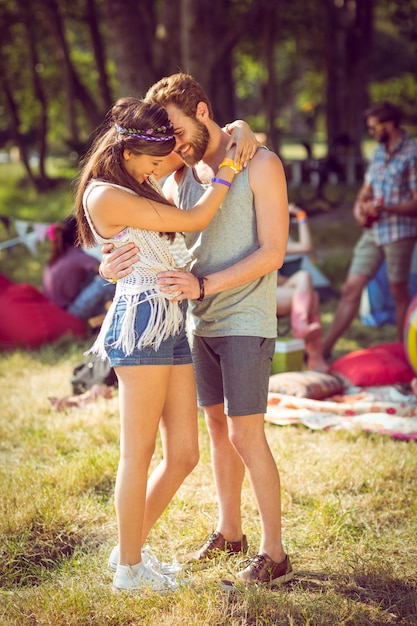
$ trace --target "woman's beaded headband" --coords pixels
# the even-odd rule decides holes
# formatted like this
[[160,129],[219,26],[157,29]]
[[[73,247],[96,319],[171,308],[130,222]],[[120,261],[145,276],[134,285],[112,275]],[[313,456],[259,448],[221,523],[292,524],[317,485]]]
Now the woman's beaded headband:
[[173,127],[172,123],[168,123],[170,124],[153,129],[140,130],[120,127],[118,124],[115,124],[115,129],[118,134],[130,136],[151,141],[168,141],[174,139],[174,135],[173,134],[162,136],[155,136],[154,133],[162,133],[168,131],[172,131]]

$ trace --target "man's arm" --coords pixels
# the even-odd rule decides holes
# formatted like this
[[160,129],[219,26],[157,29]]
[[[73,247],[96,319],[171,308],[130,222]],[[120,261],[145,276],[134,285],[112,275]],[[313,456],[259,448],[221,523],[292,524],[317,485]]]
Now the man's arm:
[[[249,165],[249,181],[254,194],[254,198],[259,248],[248,256],[225,269],[209,274],[204,281],[204,290],[206,295],[217,293],[251,282],[281,267],[286,253],[289,225],[289,217],[286,182],[282,164],[277,155],[266,150],[259,150]],[[161,291],[181,291],[183,295],[177,296],[176,301],[187,298],[196,299],[200,294],[200,286],[198,280],[193,274],[186,272],[164,272],[159,275],[158,282],[161,286]]]
[[277,155],[261,148],[251,162],[249,173],[249,182],[254,195],[254,201],[258,236],[259,248],[249,255],[227,268],[210,275],[206,283],[206,294],[215,293],[239,286],[252,281],[280,268],[284,260],[287,246],[289,226],[289,217],[286,182],[283,166]]
[[131,242],[126,244],[115,249],[113,243],[104,244],[102,247],[102,259],[99,268],[99,273],[102,278],[111,282],[116,281],[132,272],[132,266],[138,259],[139,249]]
[[392,214],[414,216],[417,214],[417,157],[415,154],[407,160],[406,179],[404,181],[410,189],[412,196],[409,200],[403,201],[397,204],[388,204],[386,205],[382,202],[380,206],[377,207],[377,213],[384,211]]
[[381,212],[385,212],[400,215],[417,215],[417,189],[412,190],[412,199],[396,204],[384,204],[383,199],[374,198],[372,185],[368,183],[364,183],[361,188],[356,199],[353,212],[357,221],[362,225],[366,223],[368,216],[373,216],[377,217]]
[[371,208],[371,202],[373,198],[373,189],[371,184],[365,181],[361,187],[357,195],[354,205],[353,210],[353,214],[358,223],[362,226],[364,226],[368,218],[369,211]]
[[382,211],[395,214],[406,215],[417,215],[417,189],[412,191],[412,197],[410,200],[404,201],[398,204],[386,205],[382,202],[376,206],[376,214],[378,214]]

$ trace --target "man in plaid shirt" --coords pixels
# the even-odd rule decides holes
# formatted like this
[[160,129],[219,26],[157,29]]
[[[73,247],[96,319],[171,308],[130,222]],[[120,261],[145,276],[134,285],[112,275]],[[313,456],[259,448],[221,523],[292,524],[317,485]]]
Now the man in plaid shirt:
[[369,281],[377,272],[381,264],[385,259],[390,289],[395,305],[398,341],[403,342],[403,326],[410,299],[408,285],[412,255],[417,238],[417,145],[400,126],[401,112],[396,106],[389,102],[381,102],[370,107],[364,114],[368,131],[378,143],[366,172],[364,182],[358,194],[353,211],[355,218],[363,228],[363,232],[353,251],[353,257],[333,322],[323,343],[324,355],[330,356],[332,348],[341,335],[347,330],[358,312],[362,291]]

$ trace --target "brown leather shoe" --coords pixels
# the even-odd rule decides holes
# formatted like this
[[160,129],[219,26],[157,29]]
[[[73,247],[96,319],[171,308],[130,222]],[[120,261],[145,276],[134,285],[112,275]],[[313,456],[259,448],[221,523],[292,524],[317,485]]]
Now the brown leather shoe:
[[246,535],[242,535],[242,540],[231,542],[226,540],[222,534],[218,532],[213,532],[206,540],[201,548],[196,551],[188,553],[183,556],[177,557],[178,562],[183,563],[190,563],[215,557],[217,552],[223,552],[229,554],[246,553],[248,549],[248,545]]
[[[288,554],[281,563],[276,563],[266,554],[258,554],[250,559],[248,566],[243,570],[237,573],[237,582],[245,585],[252,584],[263,584],[272,587],[288,582],[293,579],[294,574]],[[222,584],[223,589],[230,589],[234,587],[234,583],[225,579]]]

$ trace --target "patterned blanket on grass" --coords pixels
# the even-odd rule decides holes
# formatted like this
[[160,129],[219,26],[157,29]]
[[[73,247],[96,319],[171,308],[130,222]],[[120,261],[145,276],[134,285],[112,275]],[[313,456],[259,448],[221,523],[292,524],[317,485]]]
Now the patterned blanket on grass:
[[354,387],[347,389],[343,395],[335,395],[323,400],[316,400],[269,392],[268,405],[265,420],[276,425],[301,424],[311,429],[324,429],[347,430],[360,429],[406,440],[417,440],[417,397],[406,393],[400,388],[392,386],[362,388]]

